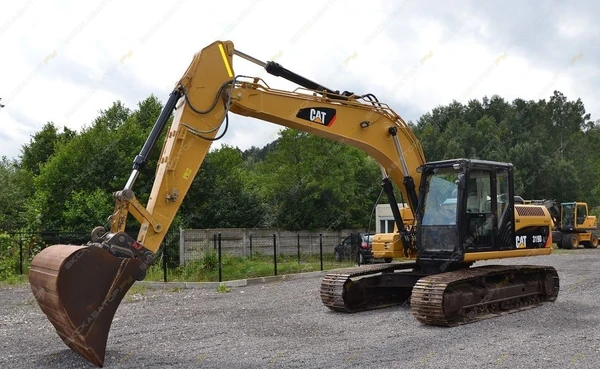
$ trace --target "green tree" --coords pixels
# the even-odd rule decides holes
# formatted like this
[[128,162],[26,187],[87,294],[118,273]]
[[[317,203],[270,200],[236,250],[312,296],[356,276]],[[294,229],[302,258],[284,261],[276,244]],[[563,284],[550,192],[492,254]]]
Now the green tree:
[[0,159],[0,187],[2,190],[0,193],[0,231],[14,231],[26,226],[25,214],[26,209],[24,200],[33,193],[33,183],[29,172],[19,168],[17,162],[8,160],[5,156]]
[[69,231],[73,232],[82,231],[82,225],[86,225],[89,227],[85,230],[91,230],[94,225],[103,225],[108,227],[107,217],[111,212],[114,205],[112,198],[104,189],[97,189],[88,192],[84,191],[74,191],[68,199],[66,200],[62,217],[63,218],[62,231]]
[[125,107],[123,103],[119,100],[115,101],[111,107],[105,110],[100,110],[100,115],[95,120],[93,126],[101,125],[106,127],[110,130],[113,131],[120,127],[127,120],[131,114],[130,108]]
[[222,147],[208,153],[182,205],[181,211],[182,225],[189,228],[234,227],[254,227],[265,212],[263,205],[247,180],[248,173],[244,166],[242,153],[239,149],[224,144]]
[[345,144],[290,129],[280,131],[276,149],[269,153],[265,161],[258,166],[258,174],[254,180],[261,183],[261,197],[269,204],[267,210],[271,224],[291,230],[356,227],[367,227],[369,214],[379,191],[380,175],[377,164],[362,151]]
[[[35,195],[28,203],[28,217],[33,225],[37,222],[43,230],[59,230],[67,227],[72,230],[85,231],[96,225],[96,216],[82,214],[78,217],[75,213],[78,209],[85,209],[84,204],[99,203],[99,189],[103,190],[108,198],[113,191],[122,189],[131,172],[131,163],[140,150],[152,126],[149,122],[156,119],[161,108],[160,102],[152,96],[138,104],[138,109],[132,112],[121,103],[116,101],[109,109],[102,111],[89,127],[85,127],[79,134],[57,147],[56,151],[41,168],[40,173],[35,179],[36,190]],[[138,190],[140,202],[147,201],[154,173],[154,169],[142,171],[134,189]],[[161,148],[157,147],[150,158],[148,167],[154,168]],[[75,220],[82,221],[79,225],[74,224]],[[109,209],[103,219],[111,214]]]
[[31,172],[35,175],[39,175],[41,166],[43,166],[55,152],[59,144],[67,142],[75,136],[76,132],[66,127],[60,132],[53,122],[49,122],[43,126],[41,130],[34,134],[31,138],[29,144],[22,146],[20,158],[20,163],[21,167]]
[[571,101],[559,91],[555,91],[549,100],[529,101],[517,98],[511,104],[499,96],[485,97],[480,101],[472,100],[463,105],[455,101],[446,106],[438,106],[422,116],[413,129],[421,141],[428,161],[463,157],[512,162],[515,167],[515,192],[525,198],[554,198],[560,201],[568,201],[588,199],[600,201],[600,192],[595,184],[600,178],[600,155],[592,148],[600,142],[599,126],[592,122],[580,99]]

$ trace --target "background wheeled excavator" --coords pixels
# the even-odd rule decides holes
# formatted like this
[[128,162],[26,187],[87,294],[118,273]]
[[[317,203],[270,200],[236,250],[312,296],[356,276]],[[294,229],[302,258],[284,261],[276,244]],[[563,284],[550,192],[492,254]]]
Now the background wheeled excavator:
[[[416,260],[408,263],[395,263],[336,270],[323,278],[320,292],[323,303],[331,309],[350,312],[383,307],[410,299],[413,313],[423,323],[451,326],[556,300],[559,288],[559,277],[553,267],[517,265],[470,267],[477,260],[549,254],[551,250],[550,216],[544,206],[515,206],[513,196],[513,168],[511,164],[478,160],[458,159],[426,163],[420,144],[402,118],[373,95],[334,91],[290,71],[273,62],[264,63],[235,49],[233,43],[217,41],[201,50],[176,85],[140,153],[134,160],[132,173],[123,189],[114,193],[115,209],[109,219],[110,230],[98,227],[92,231],[90,243],[81,246],[55,245],[48,247],[34,257],[29,274],[33,294],[61,338],[69,347],[97,366],[102,366],[110,326],[120,301],[133,283],[144,278],[212,142],[222,137],[228,129],[228,112],[252,117],[342,142],[362,149],[380,164],[383,188],[389,198],[399,233],[376,235],[375,246]],[[264,67],[268,73],[284,78],[303,87],[292,92],[272,89],[260,79],[235,75],[231,64],[234,54]],[[165,127],[166,135],[148,203],[145,207],[136,199],[133,189],[135,181]],[[409,204],[417,227],[404,227],[391,182],[397,186],[404,202]],[[136,239],[125,233],[129,214],[142,224]],[[166,128],[173,110],[175,119]]]
[[590,215],[588,211],[588,204],[584,202],[564,202],[559,204],[554,200],[547,200],[521,200],[525,204],[543,205],[548,209],[553,221],[552,239],[558,248],[570,249],[577,248],[580,244],[587,248],[597,248],[599,244],[599,240],[596,234],[597,230],[597,221],[596,216]]

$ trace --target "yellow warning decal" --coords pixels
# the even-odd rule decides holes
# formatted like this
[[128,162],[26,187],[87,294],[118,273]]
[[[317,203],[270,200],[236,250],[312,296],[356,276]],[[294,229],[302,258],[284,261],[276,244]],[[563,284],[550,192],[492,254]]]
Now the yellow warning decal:
[[231,68],[229,64],[228,59],[223,46],[222,44],[219,44],[219,49],[223,60],[229,77],[233,77],[233,74]]

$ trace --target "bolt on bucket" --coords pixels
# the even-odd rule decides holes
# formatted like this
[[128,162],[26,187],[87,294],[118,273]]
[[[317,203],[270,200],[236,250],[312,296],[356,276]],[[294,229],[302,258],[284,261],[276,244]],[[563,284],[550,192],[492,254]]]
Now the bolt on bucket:
[[103,366],[108,335],[114,315],[123,297],[139,276],[143,275],[146,264],[137,259],[116,257],[100,247],[91,246],[54,245],[45,249],[34,257],[29,273],[29,279],[33,293],[40,307],[50,321],[65,344],[93,364],[99,367]]

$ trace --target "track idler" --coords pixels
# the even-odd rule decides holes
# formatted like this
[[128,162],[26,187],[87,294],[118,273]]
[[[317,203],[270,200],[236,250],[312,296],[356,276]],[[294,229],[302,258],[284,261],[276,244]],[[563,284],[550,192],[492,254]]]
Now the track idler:
[[142,280],[148,266],[142,259],[126,257],[118,257],[102,247],[94,246],[53,245],[45,249],[34,257],[29,273],[29,279],[33,293],[41,309],[46,315],[66,345],[90,362],[99,367],[103,366],[108,335],[114,315],[123,297],[136,280]]

